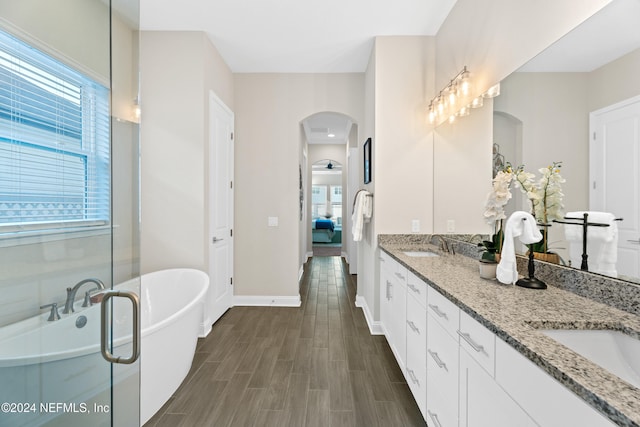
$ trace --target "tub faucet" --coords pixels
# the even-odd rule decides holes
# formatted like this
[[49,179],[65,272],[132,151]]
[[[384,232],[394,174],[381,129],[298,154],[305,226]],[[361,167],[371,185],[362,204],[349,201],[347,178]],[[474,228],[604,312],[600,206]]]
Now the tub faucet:
[[92,283],[96,285],[98,290],[104,290],[105,286],[101,280],[94,278],[90,278],[79,281],[73,288],[67,287],[67,295],[64,310],[63,308],[63,313],[66,314],[74,312],[74,308],[73,306],[77,291],[86,283]]

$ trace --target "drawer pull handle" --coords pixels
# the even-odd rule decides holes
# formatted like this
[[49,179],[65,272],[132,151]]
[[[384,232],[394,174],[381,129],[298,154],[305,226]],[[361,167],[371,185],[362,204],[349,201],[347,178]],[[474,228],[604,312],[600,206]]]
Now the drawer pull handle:
[[435,426],[438,427],[442,427],[441,423],[440,423],[438,418],[436,414],[430,411],[427,411],[429,416],[434,423]]
[[428,352],[431,356],[439,368],[443,368],[444,370],[448,372],[447,366],[446,365],[439,357],[437,353],[430,350],[428,350]]
[[448,320],[448,317],[446,313],[441,311],[437,305],[429,304],[429,307],[440,317]]
[[412,330],[418,334],[420,334],[420,330],[416,326],[414,323],[414,322],[408,320],[406,321],[409,326]]
[[408,284],[409,289],[410,289],[416,293],[419,294],[421,294],[420,289],[411,284]]
[[407,368],[408,373],[410,377],[411,381],[419,386],[421,386],[420,385],[419,381],[415,375],[414,371],[410,369]]
[[486,353],[483,346],[479,344],[476,343],[471,337],[469,333],[463,333],[462,331],[458,330],[457,332],[459,336],[463,338],[476,352],[483,353],[487,354]]
[[386,288],[386,294],[387,300],[391,300],[392,298],[392,291],[391,293],[392,284],[391,282],[387,280],[386,283],[387,287]]
[[404,280],[405,280],[405,277],[401,274],[397,272],[395,274],[399,279]]

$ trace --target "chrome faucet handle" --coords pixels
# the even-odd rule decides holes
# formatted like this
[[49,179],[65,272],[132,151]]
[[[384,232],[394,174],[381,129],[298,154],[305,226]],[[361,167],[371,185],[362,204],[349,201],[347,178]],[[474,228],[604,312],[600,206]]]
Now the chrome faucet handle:
[[47,320],[48,321],[52,321],[59,320],[60,318],[58,311],[57,303],[50,303],[52,304],[47,304],[39,307],[41,309],[52,307],[51,308],[50,314]]
[[95,288],[85,292],[84,300],[82,306],[83,307],[89,307],[93,305],[91,301],[91,295],[96,292],[102,290],[99,288]]

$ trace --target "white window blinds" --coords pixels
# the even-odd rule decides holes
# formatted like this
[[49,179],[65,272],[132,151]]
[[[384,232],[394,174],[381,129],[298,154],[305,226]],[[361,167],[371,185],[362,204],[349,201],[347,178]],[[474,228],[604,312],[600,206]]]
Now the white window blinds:
[[109,90],[45,54],[0,31],[0,232],[107,224],[110,216],[109,103]]

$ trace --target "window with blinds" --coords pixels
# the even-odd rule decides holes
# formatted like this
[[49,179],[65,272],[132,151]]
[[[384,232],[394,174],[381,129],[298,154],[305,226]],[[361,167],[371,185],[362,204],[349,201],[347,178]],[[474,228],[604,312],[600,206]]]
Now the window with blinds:
[[4,32],[0,31],[0,233],[27,230],[39,230],[108,224],[110,215],[109,102],[109,90],[65,65]]

